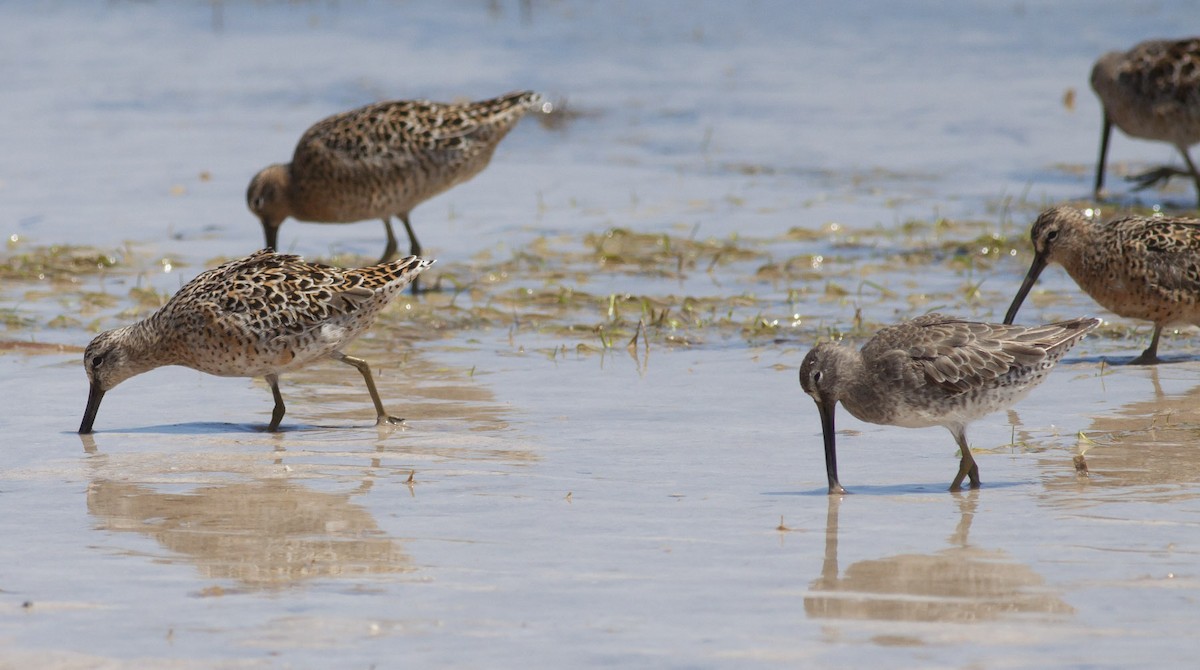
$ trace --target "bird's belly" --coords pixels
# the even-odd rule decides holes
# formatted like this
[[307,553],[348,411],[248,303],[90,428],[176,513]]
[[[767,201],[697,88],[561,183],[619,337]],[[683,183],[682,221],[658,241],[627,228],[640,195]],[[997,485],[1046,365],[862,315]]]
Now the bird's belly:
[[985,416],[1007,408],[1020,401],[1048,374],[1050,366],[1040,370],[1032,370],[1020,375],[1010,375],[994,385],[952,396],[947,396],[928,402],[906,402],[894,408],[886,421],[880,422],[902,427],[915,428],[935,426],[965,425]]
[[333,322],[300,334],[290,334],[244,340],[233,346],[225,344],[193,347],[186,365],[209,374],[228,377],[258,377],[270,374],[279,374],[297,369],[326,356],[352,341],[363,330],[356,325]]
[[346,224],[372,219],[384,219],[410,211],[421,199],[407,192],[402,187],[387,190],[356,191],[339,191],[320,198],[310,198],[294,207],[293,216],[298,220],[312,222]]
[[477,164],[458,165],[442,170],[431,168],[395,171],[375,166],[359,167],[344,174],[326,175],[298,183],[291,196],[293,218],[304,221],[330,223],[350,223],[375,218],[385,218],[407,213],[422,202],[472,178],[486,166],[485,161]]
[[1105,277],[1103,281],[1078,282],[1093,299],[1105,308],[1122,317],[1146,320],[1161,324],[1184,323],[1200,323],[1200,299],[1190,290],[1148,286],[1144,280]]
[[1141,100],[1135,100],[1123,105],[1113,105],[1108,108],[1111,120],[1120,130],[1131,137],[1168,142],[1177,145],[1189,146],[1200,141],[1200,116],[1183,104],[1160,104],[1152,106]]

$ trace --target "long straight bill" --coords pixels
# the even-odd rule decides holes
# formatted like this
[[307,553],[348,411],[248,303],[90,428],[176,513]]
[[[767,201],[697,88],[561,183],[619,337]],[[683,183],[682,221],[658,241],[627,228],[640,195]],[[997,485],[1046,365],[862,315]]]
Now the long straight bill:
[[1023,301],[1038,278],[1041,272],[1046,266],[1046,261],[1044,257],[1040,255],[1036,255],[1025,278],[1007,312],[1004,320],[1004,324],[1011,325]]
[[845,490],[839,483],[837,471],[834,419],[835,404],[817,402],[823,433],[828,483],[828,494],[846,494]]
[[98,384],[93,383],[90,387],[89,394],[85,411],[79,430],[79,434],[88,434],[92,432],[92,427],[102,399],[105,393]]

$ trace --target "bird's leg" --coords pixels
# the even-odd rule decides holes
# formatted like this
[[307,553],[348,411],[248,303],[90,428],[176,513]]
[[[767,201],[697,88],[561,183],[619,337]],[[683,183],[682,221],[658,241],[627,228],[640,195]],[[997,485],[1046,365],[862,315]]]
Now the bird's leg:
[[[409,213],[405,212],[398,215],[398,217],[404,225],[410,240],[410,255],[415,256],[420,256],[422,252],[422,248],[414,232],[409,219]],[[419,283],[420,277],[418,276],[411,281],[412,293],[414,295],[420,292]]]
[[959,427],[951,431],[960,449],[961,457],[959,470],[950,487],[949,491],[960,491],[964,478],[970,478],[970,489],[978,489],[981,485],[978,466],[967,443],[965,432],[965,427]]
[[403,419],[388,415],[384,408],[372,376],[369,366],[365,360],[349,356],[339,351],[335,351],[329,355],[334,359],[355,367],[362,374],[373,402],[377,411],[377,425],[399,425],[403,423]]
[[1100,150],[1094,187],[1094,196],[1098,201],[1101,197],[1101,193],[1103,188],[1104,174],[1106,166],[1106,159],[1112,124],[1107,112],[1105,110],[1103,117],[1102,135],[1100,145]]
[[1179,149],[1194,181],[1197,191],[1198,203],[1198,207],[1200,207],[1200,173],[1191,159],[1186,146],[1180,146]]
[[1141,355],[1129,362],[1129,365],[1153,365],[1159,363],[1160,359],[1156,356],[1161,332],[1163,327],[1161,324],[1156,324],[1152,337],[1151,343]]
[[273,410],[271,422],[267,428],[267,432],[276,432],[285,413],[285,406],[278,385],[278,376],[274,374],[268,374],[264,377],[270,385],[275,403]]
[[383,220],[387,237],[387,243],[383,255],[378,263],[385,263],[391,260],[395,257],[398,245],[391,222],[390,217],[385,217]]
[[405,227],[410,239],[410,255],[416,256],[420,256],[422,252],[422,248],[414,232],[409,219],[409,214],[406,212],[398,215]]

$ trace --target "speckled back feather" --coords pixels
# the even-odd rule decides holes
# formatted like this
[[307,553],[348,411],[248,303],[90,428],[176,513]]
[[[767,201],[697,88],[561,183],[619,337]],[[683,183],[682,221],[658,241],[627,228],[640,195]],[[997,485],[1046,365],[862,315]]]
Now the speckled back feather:
[[362,269],[345,269],[304,261],[299,257],[263,250],[199,274],[144,323],[162,332],[161,351],[175,362],[213,374],[232,376],[254,376],[291,369],[346,345],[372,324],[379,311],[433,261],[414,256]]
[[309,160],[363,161],[409,159],[422,153],[438,153],[444,156],[456,151],[463,152],[483,146],[497,133],[505,133],[531,108],[543,102],[542,96],[529,90],[482,101],[463,104],[452,104],[427,101],[393,101],[377,103],[329,117],[313,125],[299,140],[293,162],[300,165]]
[[1200,99],[1200,37],[1178,40],[1154,40],[1141,43],[1126,53],[1117,70],[1117,78],[1120,84],[1151,101],[1193,104]]

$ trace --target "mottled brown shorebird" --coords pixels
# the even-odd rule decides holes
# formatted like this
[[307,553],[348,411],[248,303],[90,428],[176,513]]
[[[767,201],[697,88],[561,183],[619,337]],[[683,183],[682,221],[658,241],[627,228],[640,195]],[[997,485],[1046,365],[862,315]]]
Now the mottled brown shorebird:
[[104,393],[128,378],[165,365],[180,365],[218,376],[266,378],[276,401],[268,431],[277,430],[285,412],[277,377],[326,356],[355,367],[362,374],[377,411],[377,424],[399,424],[402,420],[386,414],[367,362],[344,354],[341,350],[372,324],[378,314],[412,279],[434,262],[414,256],[362,269],[341,269],[304,261],[296,256],[263,250],[199,274],[150,317],[138,323],[100,333],[85,349],[84,363],[91,387],[79,433],[90,433]]
[[799,372],[801,386],[817,403],[823,432],[829,494],[846,493],[838,480],[835,441],[834,410],[840,401],[855,418],[871,423],[909,427],[943,426],[951,432],[961,451],[960,468],[949,489],[958,492],[965,477],[970,479],[970,488],[980,487],[979,471],[966,440],[965,429],[971,421],[1016,403],[1035,387],[1078,340],[1100,323],[1098,319],[1084,318],[1029,328],[967,321],[938,314],[931,314],[883,328],[859,350],[830,343],[819,344],[806,355]]
[[276,248],[279,225],[289,216],[302,221],[326,223],[349,223],[374,218],[383,219],[388,242],[380,262],[389,261],[398,251],[390,217],[398,216],[408,232],[411,255],[420,256],[421,248],[410,222],[410,210],[422,202],[474,177],[487,166],[498,144],[530,108],[549,112],[551,107],[540,94],[526,91],[468,104],[448,104],[426,101],[395,101],[378,103],[325,118],[308,129],[298,141],[291,163],[270,165],[253,176],[246,193],[249,209],[260,218],[268,248]]
[[1175,175],[1191,176],[1200,198],[1200,175],[1188,152],[1188,147],[1200,141],[1200,37],[1177,40],[1152,40],[1140,43],[1127,52],[1113,51],[1102,56],[1094,65],[1091,75],[1091,84],[1103,107],[1103,125],[1094,191],[1095,197],[1099,198],[1103,187],[1106,157],[1111,128],[1114,124],[1130,137],[1167,142],[1178,148],[1188,170],[1164,166],[1130,177],[1142,189],[1166,180]]
[[1030,229],[1034,258],[1023,282],[1007,311],[1004,323],[1012,323],[1024,299],[1044,268],[1053,261],[1061,264],[1076,283],[1100,305],[1120,316],[1146,320],[1155,323],[1150,346],[1129,364],[1158,364],[1157,350],[1162,327],[1176,323],[1200,324],[1200,220],[1187,218],[1127,216],[1104,222],[1072,207],[1056,207],[1043,211]]

